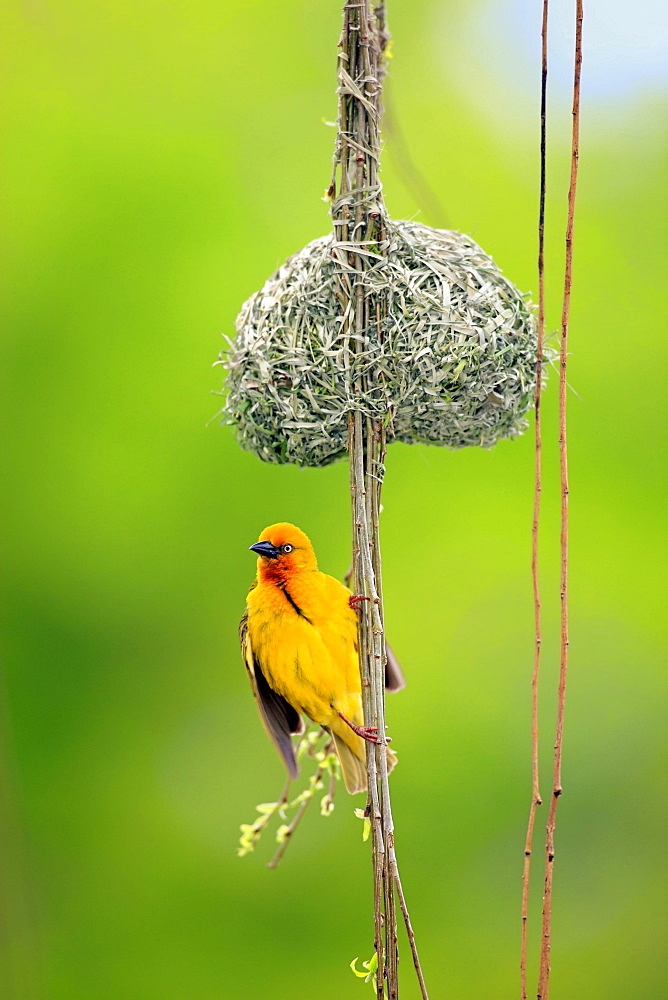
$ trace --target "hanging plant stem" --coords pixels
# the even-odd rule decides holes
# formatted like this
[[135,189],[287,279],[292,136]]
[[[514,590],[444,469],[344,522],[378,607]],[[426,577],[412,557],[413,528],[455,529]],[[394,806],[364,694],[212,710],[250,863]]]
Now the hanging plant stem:
[[522,878],[521,945],[520,972],[521,1000],[527,1000],[527,943],[531,856],[536,813],[542,802],[539,786],[539,757],[538,690],[542,639],[541,618],[541,603],[538,559],[539,553],[539,530],[542,481],[542,440],[541,405],[545,318],[544,237],[546,181],[546,119],[548,52],[547,48],[549,0],[543,0],[541,36],[542,62],[541,81],[540,184],[538,230],[538,313],[536,359],[535,416],[535,467],[532,533],[532,577],[534,608],[534,649],[531,709],[531,747],[532,793],[524,852],[524,861]]
[[569,321],[572,280],[573,238],[579,152],[579,124],[582,45],[583,0],[576,0],[575,58],[572,118],[572,147],[566,235],[566,253],[563,302],[561,324],[559,401],[559,432],[561,511],[561,572],[560,587],[561,609],[561,634],[556,733],[554,748],[553,788],[547,823],[543,921],[539,976],[537,1000],[549,1000],[552,894],[555,851],[555,832],[557,804],[563,790],[561,768],[569,641],[568,590],[568,548],[569,500],[567,433],[567,366]]
[[[396,892],[407,930],[423,999],[428,999],[397,864],[389,783],[385,729],[385,646],[382,595],[382,572],[379,533],[380,500],[386,444],[385,421],[366,417],[353,401],[369,391],[363,366],[352,363],[362,357],[370,331],[382,338],[381,322],[386,308],[381,290],[370,295],[365,287],[365,273],[372,265],[364,250],[372,246],[376,257],[388,254],[385,233],[387,217],[378,176],[381,103],[382,56],[387,40],[384,4],[362,0],[344,5],[338,69],[339,114],[332,181],[329,191],[335,236],[332,253],[337,263],[337,292],[342,326],[346,335],[345,375],[353,404],[349,413],[348,436],[353,545],[353,591],[368,598],[360,609],[359,650],[365,725],[378,727],[379,744],[367,744],[368,813],[372,832],[374,948],[377,961],[375,985],[377,999],[399,997]],[[391,404],[388,397],[387,420],[391,420]]]

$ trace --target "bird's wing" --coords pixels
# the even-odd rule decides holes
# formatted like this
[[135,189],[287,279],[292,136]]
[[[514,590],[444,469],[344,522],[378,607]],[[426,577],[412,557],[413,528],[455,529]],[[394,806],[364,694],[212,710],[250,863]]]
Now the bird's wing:
[[406,681],[398,660],[390,645],[386,641],[385,688],[387,692],[393,693],[403,689],[406,685]]
[[286,766],[290,776],[294,779],[298,776],[299,770],[290,734],[299,734],[304,732],[304,723],[299,713],[279,694],[271,687],[263,673],[258,659],[253,652],[248,629],[248,616],[246,611],[240,622],[239,633],[242,656],[256,700],[262,721],[269,735],[275,744]]

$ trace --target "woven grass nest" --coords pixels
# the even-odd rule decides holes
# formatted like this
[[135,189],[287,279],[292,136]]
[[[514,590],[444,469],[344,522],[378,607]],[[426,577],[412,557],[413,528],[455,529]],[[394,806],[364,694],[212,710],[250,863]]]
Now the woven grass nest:
[[[240,445],[269,462],[321,467],[345,456],[348,413],[356,408],[387,423],[387,441],[438,444],[454,449],[470,446],[488,447],[525,430],[524,415],[532,402],[535,385],[536,333],[533,311],[527,299],[501,272],[493,260],[469,236],[412,222],[395,221],[387,223],[387,256],[380,256],[374,246],[367,250],[372,267],[364,273],[365,294],[381,295],[383,319],[364,334],[362,349],[354,353],[344,336],[341,310],[335,294],[337,268],[347,267],[345,249],[330,236],[316,239],[286,261],[242,307],[236,322],[237,334],[220,360],[228,370],[223,422],[234,426]],[[355,393],[362,375],[364,393]]]

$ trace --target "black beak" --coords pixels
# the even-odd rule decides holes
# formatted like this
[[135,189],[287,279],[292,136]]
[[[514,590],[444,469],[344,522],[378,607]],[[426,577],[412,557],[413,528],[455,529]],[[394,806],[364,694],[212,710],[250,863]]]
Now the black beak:
[[279,551],[270,541],[260,541],[250,546],[249,550],[255,552],[264,557],[272,559],[279,556]]

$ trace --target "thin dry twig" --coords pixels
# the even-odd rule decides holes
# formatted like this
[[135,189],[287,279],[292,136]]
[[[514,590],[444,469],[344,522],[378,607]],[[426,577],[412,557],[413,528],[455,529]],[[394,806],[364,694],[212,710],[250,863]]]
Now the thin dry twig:
[[533,588],[535,641],[532,680],[531,736],[532,782],[532,794],[524,852],[524,862],[522,878],[521,947],[520,970],[521,1000],[527,1000],[527,944],[531,854],[537,808],[542,804],[539,786],[539,762],[538,687],[542,638],[541,629],[541,606],[538,559],[539,551],[539,530],[542,477],[541,400],[545,313],[544,248],[545,199],[546,191],[546,117],[548,54],[547,41],[549,0],[543,0],[543,9],[541,33],[542,48],[540,162],[540,184],[538,234],[538,280],[539,290],[536,368],[535,409],[535,461],[534,502],[532,528],[532,582]]
[[289,803],[289,793],[292,780],[289,776],[284,783],[283,790],[278,800],[272,803],[263,803],[255,808],[261,814],[251,824],[242,824],[240,828],[242,833],[237,850],[238,857],[243,857],[253,852],[264,832],[275,817],[283,814],[284,809]]
[[[369,388],[363,366],[351,364],[364,353],[371,327],[378,331],[387,303],[383,290],[369,291],[364,281],[370,265],[366,247],[373,246],[378,257],[387,256],[387,218],[378,176],[382,51],[387,39],[383,2],[371,7],[369,0],[344,5],[339,64],[339,116],[331,194],[337,258],[347,265],[337,270],[337,289],[342,325],[350,348],[344,355],[351,392],[362,401]],[[372,833],[374,948],[377,959],[376,1000],[397,1000],[399,994],[397,925],[395,891],[405,920],[422,996],[428,999],[410,920],[398,872],[388,774],[387,745],[385,739],[385,655],[379,531],[380,494],[384,471],[386,421],[365,413],[359,403],[348,415],[348,441],[353,539],[353,578],[356,592],[369,598],[360,611],[359,646],[365,724],[376,726],[381,740],[378,746],[367,745],[368,811]],[[389,395],[384,409],[388,419],[392,412]]]
[[428,1000],[427,990],[420,962],[414,933],[404,894],[401,880],[394,853],[394,839],[392,835],[390,839],[391,851],[390,864],[400,906],[404,920],[417,976],[421,991],[422,997]]
[[[307,809],[314,797],[318,786],[328,768],[326,763],[320,764],[315,773],[310,779],[309,794],[303,798],[295,815],[290,823],[285,830],[281,841],[272,859],[267,863],[266,867],[272,869],[277,867],[291,841],[293,835]],[[331,796],[332,784],[330,781],[330,794]]]
[[583,0],[576,0],[576,16],[571,169],[568,197],[568,216],[566,234],[566,253],[563,302],[561,324],[559,404],[559,436],[561,503],[561,575],[560,586],[561,608],[561,635],[556,734],[554,748],[553,788],[547,824],[543,922],[538,989],[537,994],[538,1000],[549,1000],[552,896],[555,849],[555,834],[557,803],[563,791],[561,770],[563,733],[569,644],[568,587],[568,547],[569,501],[567,434],[567,372],[568,338],[572,277],[573,237],[579,153],[579,126],[582,47]]
[[[242,824],[237,855],[242,858],[253,852],[267,829],[276,817],[286,819],[287,810],[298,809],[289,825],[281,825],[276,833],[280,848],[266,867],[275,868],[283,856],[306,809],[319,790],[323,788],[323,777],[328,771],[330,776],[329,789],[321,801],[321,814],[326,817],[333,811],[335,787],[338,776],[338,760],[335,753],[333,741],[325,729],[307,731],[296,744],[296,753],[298,758],[304,754],[319,764],[306,787],[291,801],[292,777],[287,777],[281,794],[275,802],[262,803],[255,807],[260,815],[251,823]],[[318,750],[318,743],[326,736],[324,744]]]

